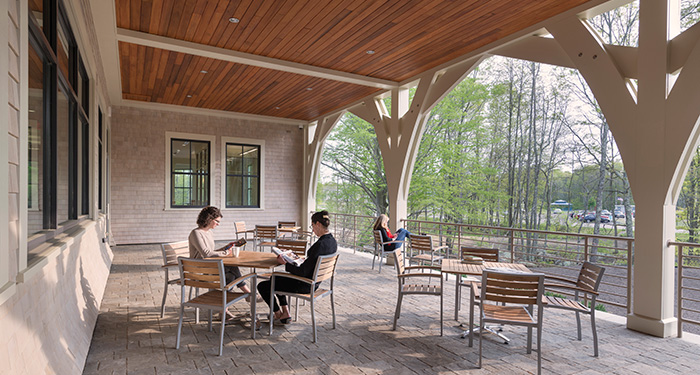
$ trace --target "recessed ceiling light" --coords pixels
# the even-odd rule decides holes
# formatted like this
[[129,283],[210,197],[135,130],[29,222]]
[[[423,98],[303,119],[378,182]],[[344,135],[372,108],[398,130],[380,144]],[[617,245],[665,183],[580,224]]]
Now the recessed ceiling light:
[[188,95],[190,94],[186,95],[187,98],[191,98],[192,96],[193,95]]
[[307,87],[306,90],[309,91],[313,90],[313,88],[311,87]]
[[201,73],[205,74],[209,72],[205,70],[200,70],[200,74]]
[[235,24],[240,22],[240,20],[238,18],[232,17],[230,19],[229,17],[229,22],[233,23]]
[[277,106],[278,107],[274,107],[274,109],[278,110],[281,108]]
[[373,50],[368,50],[365,52],[369,55],[371,55],[375,53],[375,51]]

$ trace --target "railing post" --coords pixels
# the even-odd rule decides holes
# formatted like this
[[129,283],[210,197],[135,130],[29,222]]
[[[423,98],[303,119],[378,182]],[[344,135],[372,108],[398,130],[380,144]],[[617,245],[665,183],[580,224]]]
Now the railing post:
[[461,233],[462,225],[458,223],[457,228],[458,242],[456,251],[457,257],[457,258],[461,260],[461,246],[462,248],[461,241]]
[[626,303],[627,307],[627,313],[630,314],[631,312],[632,284],[632,250],[633,240],[628,238],[627,243],[627,299]]
[[585,236],[584,239],[584,262],[589,260],[588,253],[588,241],[589,237],[587,236]]
[[509,230],[510,234],[509,235],[509,247],[511,258],[511,263],[515,263],[514,252],[515,244],[514,235],[515,231],[511,228]]
[[356,253],[357,249],[357,241],[356,243],[357,237],[357,225],[356,221],[357,217],[356,215],[353,215],[353,253]]
[[682,288],[683,282],[684,252],[684,246],[680,244],[677,248],[678,253],[677,274],[678,284],[677,288],[678,304],[678,337],[681,338],[682,336],[683,316],[682,309],[683,311],[683,306],[682,302],[683,298]]

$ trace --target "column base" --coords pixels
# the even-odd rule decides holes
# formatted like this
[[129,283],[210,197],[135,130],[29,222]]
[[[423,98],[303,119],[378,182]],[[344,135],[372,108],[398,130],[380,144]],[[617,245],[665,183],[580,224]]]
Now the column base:
[[636,331],[655,336],[664,338],[673,336],[677,336],[677,328],[678,320],[674,317],[660,320],[658,319],[654,319],[638,315],[632,314],[627,315],[627,328]]

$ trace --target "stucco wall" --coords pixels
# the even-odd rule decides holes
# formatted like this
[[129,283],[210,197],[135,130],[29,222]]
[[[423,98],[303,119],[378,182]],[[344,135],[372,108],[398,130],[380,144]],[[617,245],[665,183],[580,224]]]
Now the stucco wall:
[[166,209],[166,171],[166,132],[173,132],[215,136],[216,140],[211,148],[212,162],[211,176],[215,182],[210,204],[222,208],[221,189],[221,157],[222,137],[232,137],[264,140],[265,165],[261,166],[265,170],[264,197],[264,209],[249,209],[243,210],[223,209],[224,220],[214,233],[217,240],[235,238],[233,221],[244,221],[250,229],[256,224],[276,224],[278,220],[301,220],[303,180],[303,131],[296,126],[258,121],[138,108],[121,107],[113,108],[111,120],[112,127],[111,154],[111,233],[116,244],[151,243],[185,240],[190,230],[194,228],[199,209]]
[[111,265],[112,253],[108,246],[101,241],[104,222],[87,220],[57,241],[56,247],[47,252],[44,266],[35,267],[25,281],[16,285],[16,292],[4,303],[0,305],[0,374],[81,374],[84,365]]

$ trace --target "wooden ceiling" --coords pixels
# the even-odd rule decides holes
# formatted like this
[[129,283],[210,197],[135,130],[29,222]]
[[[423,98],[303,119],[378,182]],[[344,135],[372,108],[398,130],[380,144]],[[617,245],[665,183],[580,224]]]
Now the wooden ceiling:
[[[465,0],[461,1],[433,0],[411,1],[321,0],[115,0],[117,27],[173,39],[334,71],[396,82],[403,81],[582,4],[588,0]],[[190,106],[303,120],[310,120],[342,108],[382,89],[374,87],[247,65],[132,43],[119,42],[122,94],[125,99]],[[238,23],[228,22],[231,17],[239,19]]]

